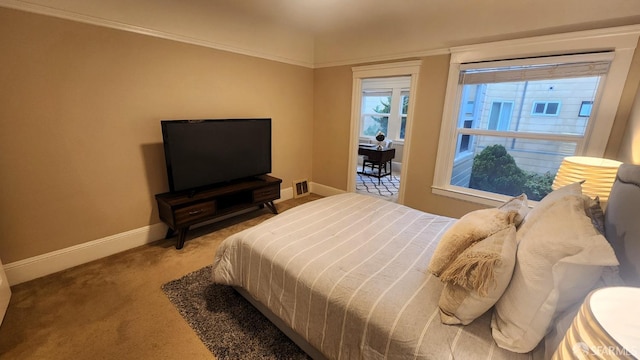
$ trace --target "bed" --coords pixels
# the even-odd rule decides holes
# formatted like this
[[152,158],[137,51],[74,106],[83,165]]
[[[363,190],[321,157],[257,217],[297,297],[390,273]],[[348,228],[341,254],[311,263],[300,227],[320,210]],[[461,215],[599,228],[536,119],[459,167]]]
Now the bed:
[[[547,337],[522,346],[517,341],[509,342],[510,332],[522,330],[507,328],[512,304],[523,301],[516,292],[521,283],[528,283],[527,262],[518,258],[510,269],[506,283],[496,296],[497,303],[488,311],[482,311],[464,325],[444,320],[448,317],[441,311],[443,294],[453,285],[438,278],[430,266],[443,250],[444,239],[466,221],[434,215],[376,198],[352,193],[347,193],[316,200],[294,208],[226,239],[216,253],[213,269],[213,282],[233,286],[314,359],[468,359],[525,359],[550,357],[550,348],[562,340],[562,327],[555,322],[560,317],[571,318],[587,292],[595,287],[608,285],[601,275],[611,269],[617,277],[617,259],[599,260],[599,264],[577,264],[572,259],[562,273],[574,276],[591,276],[579,292],[573,286],[568,293],[554,288],[539,307],[548,307],[551,300],[555,310],[548,315],[550,323],[541,325]],[[590,231],[606,231],[607,242],[592,246],[600,254],[615,250],[621,263],[620,272],[625,281],[638,286],[640,250],[638,238],[640,230],[634,220],[640,206],[640,166],[622,165],[611,193],[607,211],[601,220],[601,230],[593,217],[589,217]],[[520,233],[536,235],[537,219],[553,212],[570,203],[568,195],[560,193],[553,202],[539,204],[543,210],[522,213],[522,206],[508,218],[522,223],[511,235],[518,233],[518,251],[532,241],[520,239]],[[534,313],[528,321],[539,321],[546,316]],[[605,237],[589,232],[587,236],[595,241]],[[483,239],[472,246],[487,242]],[[527,338],[531,331],[521,336]]]

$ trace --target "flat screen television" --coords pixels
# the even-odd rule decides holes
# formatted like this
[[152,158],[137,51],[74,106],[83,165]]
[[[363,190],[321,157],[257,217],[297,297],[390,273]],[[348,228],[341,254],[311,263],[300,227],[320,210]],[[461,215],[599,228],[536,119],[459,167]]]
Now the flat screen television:
[[271,173],[271,118],[256,118],[254,119],[218,119],[188,120],[162,120],[161,124],[163,137],[164,149],[170,192],[197,190],[209,186]]

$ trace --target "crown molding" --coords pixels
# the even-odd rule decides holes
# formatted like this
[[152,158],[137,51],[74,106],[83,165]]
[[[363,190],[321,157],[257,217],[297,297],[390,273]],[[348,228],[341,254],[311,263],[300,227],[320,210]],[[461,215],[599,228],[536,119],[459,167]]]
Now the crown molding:
[[240,47],[182,35],[139,26],[92,16],[35,4],[17,0],[0,0],[0,6],[13,9],[84,23],[155,37],[219,50],[285,63],[310,68],[314,67],[313,62],[310,62],[257,51]]
[[4,7],[83,23],[115,29],[144,35],[195,45],[230,52],[303,67],[310,68],[320,68],[388,61],[437,55],[449,54],[448,49],[441,49],[375,56],[317,63],[257,51],[232,45],[182,35],[102,18],[27,2],[19,0],[0,0],[0,7]]
[[[515,39],[482,44],[465,45],[456,47],[414,51],[401,53],[385,54],[356,58],[351,58],[333,61],[308,61],[254,50],[231,44],[217,42],[139,26],[98,17],[31,3],[21,0],[0,0],[0,7],[4,7],[88,24],[110,28],[189,44],[240,54],[312,69],[373,63],[406,59],[414,59],[431,56],[446,55],[473,51],[479,46],[485,48],[489,46],[499,48],[512,46],[516,44],[521,44],[523,39]],[[576,34],[588,37],[606,37],[612,35],[627,34],[632,36],[637,35],[640,25],[630,25],[605,29],[599,29],[526,38],[528,45],[541,41],[546,42],[552,41],[561,42],[567,37],[575,38]]]
[[342,66],[356,65],[370,63],[393,61],[404,59],[415,59],[424,57],[450,54],[450,50],[446,48],[439,49],[425,50],[402,53],[373,56],[364,58],[346,59],[346,60],[322,62],[316,62],[313,68],[320,68]]

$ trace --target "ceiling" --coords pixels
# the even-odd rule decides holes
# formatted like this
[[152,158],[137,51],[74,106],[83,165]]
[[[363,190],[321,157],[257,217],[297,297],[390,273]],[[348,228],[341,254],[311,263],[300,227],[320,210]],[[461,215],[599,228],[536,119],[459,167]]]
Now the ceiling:
[[524,0],[515,1],[503,0],[486,0],[480,1],[458,0],[232,0],[222,1],[208,0],[212,8],[224,6],[236,13],[255,18],[261,17],[319,36],[373,27],[382,28],[388,31],[402,31],[416,24],[451,22],[470,22],[482,27],[491,27],[493,23],[511,23],[515,20],[546,26],[549,21],[563,25],[579,22],[596,21],[635,16],[635,21],[640,21],[640,2],[636,0],[609,1],[563,0],[554,1]]
[[173,39],[310,67],[319,67],[423,55],[431,52],[444,51],[449,47],[541,35],[606,27],[640,24],[640,0],[475,0],[167,0],[0,0],[0,6],[8,7]]

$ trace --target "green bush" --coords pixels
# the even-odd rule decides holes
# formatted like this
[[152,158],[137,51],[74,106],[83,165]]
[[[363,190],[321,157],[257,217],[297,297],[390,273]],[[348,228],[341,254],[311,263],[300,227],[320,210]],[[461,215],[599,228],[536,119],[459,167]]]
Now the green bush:
[[541,200],[545,196],[552,191],[552,185],[555,175],[548,172],[544,174],[540,174],[533,172],[527,172],[527,178],[523,190],[524,193],[526,193],[528,198],[537,201]]
[[504,146],[496,144],[485,148],[482,152],[474,157],[469,187],[475,189],[502,194],[510,196],[515,196],[525,193],[530,200],[541,200],[545,195],[551,191],[551,186],[554,177],[551,173],[540,174],[523,170],[518,167],[514,159],[507,151]]

